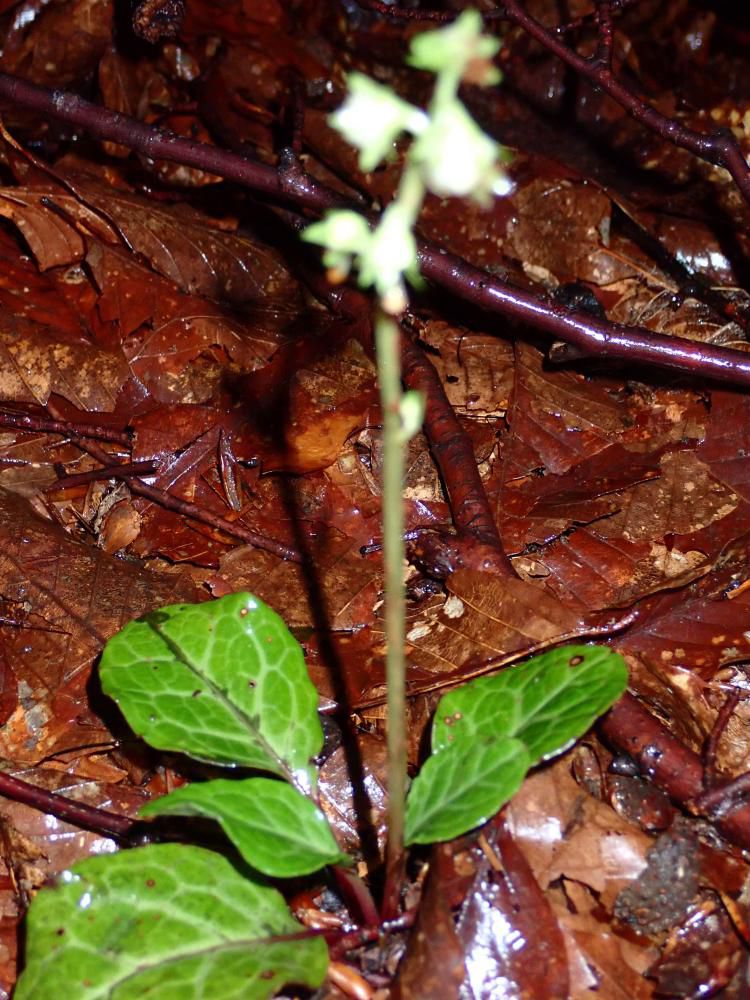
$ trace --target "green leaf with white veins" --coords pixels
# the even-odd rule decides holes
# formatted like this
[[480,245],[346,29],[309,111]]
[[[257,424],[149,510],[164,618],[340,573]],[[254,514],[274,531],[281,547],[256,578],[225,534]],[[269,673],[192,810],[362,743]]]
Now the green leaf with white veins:
[[26,965],[16,987],[15,1000],[37,1000],[63,993],[67,1000],[206,1000],[267,1000],[289,982],[315,989],[323,981],[329,959],[323,938],[275,940],[305,930],[290,914],[281,894],[242,875],[222,856],[205,849],[175,844],[162,844],[91,858],[62,873],[55,888],[46,889],[33,899],[27,919]]
[[216,820],[247,862],[266,875],[282,878],[306,875],[326,865],[345,862],[346,856],[337,845],[327,820],[320,809],[291,785],[275,779],[252,778],[238,781],[220,779],[185,786],[162,798],[154,800],[141,809],[140,815],[146,817],[169,814],[205,816]]
[[524,663],[488,677],[478,679],[450,692],[442,698],[436,711],[432,736],[433,751],[438,755],[451,746],[467,745],[486,737],[520,739],[528,748],[532,765],[567,748],[591,726],[622,694],[627,686],[628,672],[623,657],[603,646],[569,645],[548,651]]
[[196,605],[175,605],[151,613],[131,623],[109,641],[102,656],[100,673],[103,690],[116,701],[132,729],[155,748],[186,753],[195,758],[224,765],[257,768],[285,777],[305,792],[314,786],[318,770],[309,762],[319,753],[324,739],[317,713],[317,693],[308,676],[302,650],[280,617],[260,600],[245,592]]
[[485,822],[518,790],[530,766],[529,752],[519,740],[485,738],[468,745],[453,746],[428,758],[412,784],[407,800],[405,823],[405,844],[430,843],[452,839]]

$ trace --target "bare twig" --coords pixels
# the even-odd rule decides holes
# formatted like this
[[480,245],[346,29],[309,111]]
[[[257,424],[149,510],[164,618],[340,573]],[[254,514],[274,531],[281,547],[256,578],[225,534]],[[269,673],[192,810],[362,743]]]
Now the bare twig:
[[[168,492],[145,483],[138,477],[131,474],[125,476],[131,492],[150,500],[162,507],[181,514],[193,520],[198,521],[253,546],[270,552],[282,559],[290,561],[301,562],[303,558],[297,550],[280,542],[276,541],[219,516],[197,505],[174,496]],[[104,465],[112,467],[112,457],[94,442],[77,439],[78,446]]]
[[130,448],[132,443],[129,434],[112,429],[96,425],[60,420],[53,420],[4,410],[0,409],[0,425],[17,429],[59,434],[65,437],[89,437],[112,442]]
[[154,461],[141,461],[119,464],[110,464],[98,469],[94,469],[86,472],[62,476],[45,488],[45,493],[53,492],[78,486],[97,481],[111,478],[128,479],[134,476],[152,475],[156,470],[158,464]]
[[[503,9],[509,20],[517,24],[533,38],[582,76],[593,82],[612,98],[634,119],[667,141],[692,153],[707,162],[727,169],[746,201],[750,204],[750,168],[734,135],[730,131],[711,134],[699,133],[662,114],[649,105],[614,76],[608,59],[602,59],[601,55],[606,54],[607,44],[601,42],[593,59],[580,55],[557,38],[552,30],[546,28],[526,11],[518,0],[504,0]],[[602,27],[601,12],[603,4],[599,4],[600,32]]]
[[113,838],[120,839],[127,837],[136,821],[126,816],[114,813],[84,804],[64,796],[46,790],[0,771],[0,795],[12,800],[42,811],[59,819]]
[[[597,4],[597,19],[599,30],[599,44],[593,57],[581,56],[558,38],[559,29],[545,27],[524,9],[519,0],[503,0],[503,4],[494,11],[481,13],[485,20],[501,18],[514,22],[546,49],[610,96],[634,119],[667,141],[692,153],[707,162],[725,169],[729,172],[746,201],[750,204],[750,168],[734,135],[729,130],[710,134],[701,133],[687,127],[659,112],[617,79],[611,70],[612,36],[612,1]],[[381,3],[376,0],[358,0],[363,8],[375,10],[391,18],[414,19],[416,13],[409,8]],[[417,14],[421,20],[450,20],[458,16],[453,11],[446,17],[445,12],[421,10]]]
[[[568,311],[510,285],[423,241],[420,245],[420,267],[427,278],[487,310],[509,316],[576,346],[579,355],[615,359],[674,370],[702,377],[750,387],[750,358],[743,352],[656,334],[646,329],[599,321],[584,313]],[[177,162],[225,177],[265,195],[317,213],[345,204],[340,195],[303,173],[279,171],[239,155],[156,129],[119,113],[96,106],[73,94],[48,90],[0,72],[0,99],[81,127],[97,137],[117,142],[150,157]],[[665,132],[670,139],[672,126],[681,128],[666,118]]]

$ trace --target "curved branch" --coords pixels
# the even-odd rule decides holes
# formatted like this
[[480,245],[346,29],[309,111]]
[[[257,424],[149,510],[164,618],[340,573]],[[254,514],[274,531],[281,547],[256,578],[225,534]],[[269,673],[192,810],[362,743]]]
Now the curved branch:
[[633,93],[613,75],[608,58],[599,58],[607,53],[606,41],[593,58],[583,57],[565,45],[549,30],[524,10],[518,0],[504,0],[503,8],[508,18],[518,25],[546,49],[554,54],[582,76],[588,78],[617,102],[631,117],[657,134],[663,139],[692,153],[707,162],[727,169],[746,201],[750,204],[750,170],[738,142],[730,131],[706,135],[683,126],[659,112]]
[[[750,356],[743,352],[661,335],[646,329],[599,321],[587,313],[567,311],[520,290],[423,240],[419,245],[420,267],[425,277],[489,311],[510,317],[576,346],[578,356],[619,359],[663,368],[743,386],[750,386]],[[296,171],[279,171],[246,157],[154,128],[122,114],[105,109],[68,92],[48,90],[0,72],[0,99],[85,129],[97,138],[117,142],[149,157],[193,166],[239,183],[255,191],[318,214],[330,208],[347,204],[337,192]]]
[[[600,39],[596,54],[592,57],[581,56],[561,41],[559,29],[549,29],[529,14],[517,0],[503,0],[502,6],[490,12],[481,12],[484,20],[505,19],[515,23],[547,50],[555,55],[579,74],[593,82],[613,99],[634,119],[667,141],[692,153],[710,164],[727,170],[746,201],[750,204],[750,168],[735,137],[729,130],[708,134],[701,133],[682,125],[659,112],[631,91],[614,76],[611,69],[612,31],[611,17],[613,4],[608,0],[597,5],[596,19],[599,25]],[[453,11],[416,10],[383,3],[379,0],[357,0],[361,7],[392,18],[405,20],[444,21],[454,20],[458,13]]]
[[[696,806],[696,793],[703,787],[704,767],[699,756],[681,742],[633,696],[627,692],[598,723],[599,732],[609,744],[633,757],[642,772],[679,804],[693,811],[700,811]],[[745,804],[728,814],[716,819],[717,828],[732,842],[745,848],[750,847],[750,805]],[[726,789],[719,789],[719,799]]]

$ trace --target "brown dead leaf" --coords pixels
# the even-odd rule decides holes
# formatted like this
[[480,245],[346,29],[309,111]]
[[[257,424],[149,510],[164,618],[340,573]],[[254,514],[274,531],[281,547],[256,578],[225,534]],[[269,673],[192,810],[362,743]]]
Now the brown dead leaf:
[[77,339],[87,332],[85,323],[80,314],[61,293],[60,286],[54,276],[42,274],[29,256],[19,252],[19,239],[10,232],[0,231],[0,308],[15,317],[28,320],[44,327],[54,328],[61,339]]
[[523,852],[501,820],[496,820],[489,828],[485,840],[480,842],[485,855],[476,862],[476,874],[459,916],[457,935],[464,949],[466,974],[460,995],[476,1000],[488,1000],[497,996],[544,997],[554,1000],[566,1000],[569,996],[569,977],[563,936],[555,914],[536,880]]
[[505,448],[505,482],[541,468],[551,473],[560,474],[619,440],[631,424],[620,400],[603,386],[593,386],[577,373],[545,370],[541,353],[523,343],[516,346],[516,372],[511,404],[508,410],[510,435]]
[[64,87],[77,82],[94,70],[99,59],[110,41],[113,24],[113,0],[72,0],[63,4],[25,4],[25,13],[16,18],[5,38],[0,63],[4,72],[14,73],[43,86]]
[[[453,852],[451,844],[436,844],[432,849],[429,869],[420,900],[416,923],[410,935],[406,952],[399,966],[397,976],[392,989],[393,1000],[458,1000],[460,988],[466,974],[464,951],[458,936],[444,881],[453,874]],[[442,868],[447,871],[443,877]]]
[[322,628],[330,630],[357,630],[372,623],[382,584],[382,568],[379,561],[363,557],[354,543],[340,532],[326,531],[319,534],[311,543],[308,550],[310,561],[306,566],[283,561],[265,552],[247,547],[236,548],[222,558],[219,572],[209,582],[214,596],[247,589],[271,605],[292,628]]
[[383,740],[365,733],[357,733],[354,751],[348,751],[342,746],[336,749],[321,767],[318,786],[322,808],[335,832],[337,841],[343,849],[354,852],[361,851],[364,844],[372,853],[383,852],[387,835],[386,748]]
[[20,704],[0,733],[0,755],[19,764],[33,765],[57,750],[91,742],[92,734],[101,733],[101,724],[88,706],[86,688],[91,664],[105,641],[130,620],[155,607],[183,600],[196,600],[196,591],[183,574],[159,577],[130,564],[117,561],[98,550],[69,540],[61,528],[38,517],[23,499],[4,493],[0,494],[0,592],[4,599],[23,604],[33,628],[20,628],[0,623],[0,638],[19,682]]
[[426,322],[419,332],[420,340],[437,350],[437,355],[430,354],[430,359],[440,375],[449,401],[457,412],[485,419],[501,416],[507,409],[513,382],[513,348],[511,343],[499,337],[455,327],[439,320]]
[[710,529],[738,510],[740,498],[715,478],[693,452],[678,452],[662,457],[659,477],[639,483],[617,495],[618,510],[554,542],[536,557],[550,575],[550,587],[565,600],[566,592],[592,608],[626,606],[651,593],[688,583],[709,571],[726,541],[720,532],[713,538]]
[[75,194],[58,185],[8,188],[0,188],[0,213],[13,221],[19,228],[43,270],[82,259],[86,252],[85,241],[77,227],[114,245],[124,242],[127,247],[142,255],[157,272],[170,279],[184,291],[240,304],[267,299],[295,299],[296,286],[276,252],[246,238],[219,230],[185,206],[157,206],[138,195],[108,188],[89,177],[68,180]]
[[51,394],[55,393],[67,399],[82,411],[110,411],[114,409],[117,394],[128,377],[127,366],[119,353],[103,350],[81,340],[73,342],[58,339],[53,331],[6,313],[0,317],[0,397],[7,401],[46,404]]
[[629,940],[610,927],[611,913],[619,891],[631,883],[646,866],[646,853],[653,839],[625,821],[608,806],[589,795],[571,778],[571,753],[544,767],[529,776],[508,807],[510,828],[528,860],[541,887],[545,889],[565,937],[571,980],[571,998],[584,1000],[593,994],[607,1000],[649,1000],[654,991],[643,975],[658,953],[653,947]]
[[336,459],[343,445],[350,434],[367,423],[370,414],[378,402],[374,363],[367,356],[358,341],[350,340],[338,351],[297,371],[290,389],[289,416],[285,430],[286,444],[285,466],[294,471],[312,471],[330,466]]
[[542,649],[564,637],[571,639],[588,631],[585,617],[565,606],[540,586],[517,579],[510,579],[470,570],[458,570],[445,581],[449,596],[437,606],[432,602],[427,610],[410,617],[407,627],[408,682],[410,695],[449,683],[459,683],[491,661],[495,669],[510,658],[528,651]]
[[99,288],[98,311],[104,321],[116,322],[123,350],[133,372],[148,388],[154,399],[160,402],[195,402],[175,397],[175,385],[186,368],[200,355],[213,357],[223,368],[230,364],[233,372],[250,372],[266,363],[285,339],[284,328],[288,325],[293,314],[261,307],[239,316],[211,301],[182,293],[172,283],[146,268],[132,256],[119,249],[94,242],[85,259]]
[[522,847],[543,890],[560,877],[584,884],[594,891],[604,907],[611,911],[619,892],[633,881],[646,866],[646,853],[653,841],[650,836],[625,821],[608,806],[592,797],[575,782],[570,773],[570,757],[569,753],[551,765],[540,768],[529,776],[509,806],[510,826],[515,838]]
[[577,280],[595,280],[596,270],[590,263],[592,256],[609,233],[610,199],[593,185],[560,178],[555,179],[539,178],[520,188],[512,198],[516,214],[508,229],[508,235],[503,248],[506,254],[519,260],[530,275],[537,279],[552,275],[559,284]]

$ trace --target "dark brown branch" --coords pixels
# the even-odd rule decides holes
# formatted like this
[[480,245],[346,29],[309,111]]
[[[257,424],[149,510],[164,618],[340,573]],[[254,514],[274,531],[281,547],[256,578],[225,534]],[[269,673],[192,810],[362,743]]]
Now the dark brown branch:
[[[423,242],[420,246],[420,263],[424,276],[485,309],[511,317],[550,334],[553,338],[574,343],[581,356],[624,359],[631,363],[651,365],[750,387],[750,358],[744,352],[667,337],[644,329],[599,321],[587,315],[557,308],[476,268],[457,257]],[[50,91],[0,72],[0,99],[86,129],[94,136],[122,144],[149,157],[177,162],[225,177],[265,195],[317,213],[345,204],[337,193],[301,173],[280,171],[233,153],[164,132],[61,91]]]
[[599,320],[589,314],[570,311],[564,307],[541,301],[533,295],[504,283],[462,260],[421,245],[420,250],[420,267],[424,275],[462,298],[483,308],[502,313],[574,345],[578,357],[624,359],[629,362],[669,369],[709,379],[731,382],[736,385],[750,386],[750,357],[743,352],[667,336],[643,329]]
[[46,790],[0,771],[0,795],[12,800],[42,811],[59,819],[116,839],[126,838],[131,831],[136,821],[128,817],[87,805],[61,795]]
[[[441,381],[427,354],[407,334],[402,334],[401,343],[402,378],[407,388],[424,392],[426,405],[423,428],[444,486],[457,535],[415,532],[408,535],[409,539],[434,539],[434,548],[429,542],[430,557],[422,559],[423,551],[410,550],[410,554],[434,575],[448,575],[434,572],[435,562],[449,563],[456,555],[461,565],[468,565],[463,556],[468,555],[473,568],[483,568],[505,575],[516,576],[511,564],[505,554],[480,475],[470,438],[464,431],[446,395]],[[336,314],[349,321],[356,320],[369,330],[372,312],[370,300],[361,292],[346,286],[330,284],[317,269],[308,273],[306,268],[305,279],[314,294]],[[362,547],[362,554],[381,550],[378,544]],[[433,551],[437,560],[431,558]]]
[[516,576],[510,561],[504,553],[496,524],[479,473],[471,441],[461,425],[448,399],[438,374],[426,354],[404,334],[401,351],[403,381],[407,388],[422,391],[426,405],[424,425],[432,454],[445,486],[455,527],[459,534],[488,548],[487,558],[491,560],[493,566],[485,566],[505,575]]
[[98,138],[116,142],[153,159],[162,159],[198,168],[244,185],[262,194],[319,212],[340,203],[340,196],[316,184],[309,177],[301,190],[293,184],[286,185],[283,178],[274,168],[258,163],[239,155],[150,126],[130,117],[94,104],[72,93],[61,90],[49,90],[4,73],[0,73],[0,98],[4,103],[17,106],[80,127]]
[[720,820],[739,809],[743,804],[747,808],[747,799],[750,794],[750,772],[744,772],[726,783],[709,789],[694,799],[693,805],[696,810],[716,820]]
[[[146,484],[139,478],[133,474],[125,476],[131,492],[150,500],[160,506],[202,523],[253,546],[270,552],[284,560],[300,562],[302,557],[295,549],[280,542],[276,541],[219,516],[197,505],[176,497],[164,490]],[[76,444],[104,466],[112,466],[112,457],[98,445],[78,439]]]
[[[701,758],[677,739],[631,695],[626,693],[599,723],[599,730],[606,741],[622,752],[628,753],[637,763],[642,773],[669,794],[672,799],[684,807],[696,811],[696,794],[702,787],[704,770]],[[727,839],[745,848],[750,847],[750,804],[744,804],[729,814],[716,819],[717,827]]]
[[109,464],[101,468],[91,470],[86,472],[62,476],[56,481],[46,487],[45,492],[53,492],[111,478],[128,479],[134,476],[141,476],[154,474],[157,469],[157,463],[152,460],[117,464]]
[[545,27],[527,12],[517,0],[504,0],[503,9],[508,18],[518,25],[546,49],[554,54],[578,73],[593,82],[612,98],[634,119],[657,134],[663,139],[692,153],[707,162],[724,168],[729,172],[746,201],[750,204],[750,170],[739,145],[731,132],[706,135],[685,127],[657,111],[632,92],[613,75],[608,61],[600,58],[601,48],[593,58],[583,57],[560,41],[553,32]]
[[104,440],[123,445],[129,449],[132,443],[130,438],[126,433],[95,425],[42,418],[24,414],[0,410],[0,426],[10,427],[16,429],[59,434],[65,437],[89,437]]
[[[517,0],[503,0],[502,6],[491,12],[482,12],[485,20],[499,17],[516,23],[529,35],[581,75],[594,83],[611,97],[634,119],[667,141],[692,153],[707,162],[728,170],[746,201],[750,204],[750,169],[738,143],[730,131],[707,135],[691,129],[660,113],[631,91],[613,75],[610,64],[612,43],[611,2],[597,4],[597,17],[600,33],[600,41],[595,55],[590,58],[582,56],[564,44],[557,36],[557,29],[548,29],[527,12]],[[375,0],[359,0],[362,6],[392,18],[413,19],[414,13],[411,9],[379,3]],[[443,12],[420,10],[419,17],[423,20],[451,20],[457,15],[452,12],[448,18]]]

